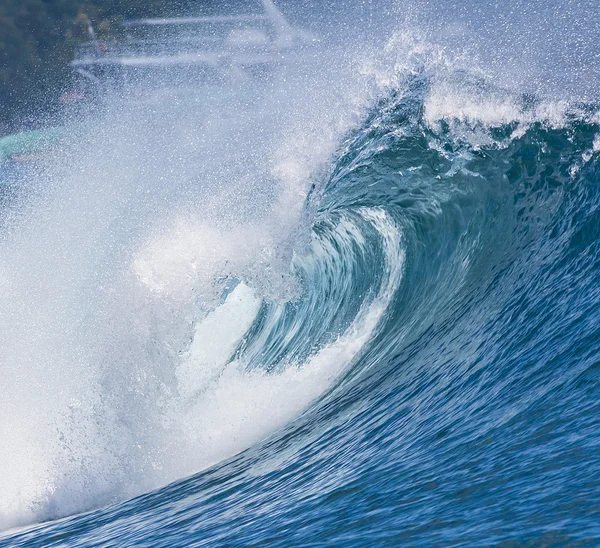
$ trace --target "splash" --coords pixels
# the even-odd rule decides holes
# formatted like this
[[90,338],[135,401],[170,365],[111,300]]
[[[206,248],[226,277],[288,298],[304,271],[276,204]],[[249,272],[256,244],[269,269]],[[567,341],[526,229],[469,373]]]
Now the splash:
[[3,371],[1,440],[0,528],[71,514],[138,494],[199,470],[258,441],[302,411],[328,384],[315,382],[288,405],[285,386],[307,384],[317,368],[296,368],[281,377],[258,371],[245,372],[238,359],[230,362],[245,332],[252,326],[262,303],[283,303],[300,297],[300,286],[293,264],[296,253],[311,242],[312,215],[306,201],[321,180],[339,140],[355,121],[365,86],[342,71],[320,71],[311,59],[265,83],[201,84],[172,92],[158,101],[114,95],[95,112],[74,116],[64,130],[61,146],[39,161],[28,182],[29,192],[7,208],[0,246],[0,324],[3,334],[0,355]]
[[[534,128],[565,129],[575,117],[581,124],[597,120],[597,112],[581,115],[570,101],[529,100],[522,94],[493,85],[479,70],[468,70],[468,60],[411,34],[399,33],[379,52],[353,57],[334,52],[323,69],[323,55],[310,56],[269,82],[193,87],[166,94],[157,102],[115,96],[98,111],[71,120],[61,149],[41,162],[29,181],[30,191],[8,207],[0,242],[0,361],[3,367],[0,434],[0,529],[72,514],[135,496],[197,472],[264,440],[332,392],[379,335],[396,305],[407,260],[433,248],[434,261],[421,260],[427,276],[411,280],[430,307],[405,325],[427,325],[466,286],[479,236],[470,240],[477,223],[450,222],[422,244],[417,237],[446,218],[448,208],[465,195],[465,219],[471,212],[475,183],[497,185],[496,168],[469,165],[480,150],[504,151]],[[570,172],[572,177],[599,152],[596,131]],[[409,337],[408,328],[397,322],[393,345]],[[362,177],[373,165],[379,171],[367,181]],[[453,254],[448,269],[440,258]],[[452,240],[457,226],[464,236]]]

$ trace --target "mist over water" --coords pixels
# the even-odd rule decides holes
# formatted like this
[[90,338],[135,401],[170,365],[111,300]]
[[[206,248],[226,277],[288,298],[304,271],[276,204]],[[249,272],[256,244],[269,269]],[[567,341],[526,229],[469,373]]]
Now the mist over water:
[[[310,241],[311,212],[306,207],[308,193],[318,185],[339,139],[360,113],[366,85],[339,67],[320,72],[314,53],[301,64],[283,70],[266,82],[190,82],[184,87],[140,95],[109,91],[96,111],[69,121],[61,148],[40,159],[26,184],[32,192],[14,207],[2,239],[2,362],[6,364],[2,406],[4,446],[0,457],[4,476],[0,498],[3,527],[72,513],[143,492],[189,474],[246,447],[286,422],[281,416],[265,416],[261,406],[243,399],[258,399],[277,387],[267,378],[239,394],[203,395],[217,378],[257,314],[261,301],[284,302],[299,295],[299,283],[291,268],[292,254]],[[241,310],[211,331],[200,328],[220,303],[230,306],[232,300],[238,300]],[[309,387],[310,394],[292,405],[299,412],[318,391]],[[196,363],[202,373],[186,372]]]
[[[415,501],[415,516],[395,495],[429,492],[407,469],[422,470],[423,481],[443,483],[445,453],[435,440],[448,439],[448,451],[488,435],[490,464],[503,461],[494,448],[516,434],[504,430],[491,435],[486,420],[499,429],[560,383],[561,365],[548,373],[548,384],[510,360],[537,349],[545,366],[555,358],[541,349],[564,349],[573,383],[597,359],[597,343],[578,356],[575,340],[595,333],[596,293],[593,284],[597,247],[592,228],[579,234],[577,226],[596,210],[600,139],[597,87],[599,57],[594,3],[497,3],[490,7],[454,2],[439,6],[424,2],[285,3],[277,3],[292,23],[311,30],[320,41],[293,52],[270,75],[253,78],[234,70],[214,81],[190,77],[159,87],[152,73],[117,91],[108,84],[95,103],[65,112],[61,142],[19,171],[12,163],[0,176],[21,189],[4,197],[0,222],[0,531],[69,516],[115,504],[105,518],[117,529],[82,516],[86,537],[74,529],[73,544],[118,543],[119,528],[136,529],[131,516],[144,511],[148,535],[159,534],[166,507],[176,500],[221,543],[257,509],[252,501],[271,496],[288,509],[276,524],[257,525],[257,542],[273,528],[300,527],[338,512],[336,493],[350,508],[374,499],[372,523],[385,518],[391,535],[432,518]],[[565,319],[563,336],[541,320],[553,304],[541,298],[527,310],[531,340],[519,340],[519,307],[534,290],[541,294],[556,264],[560,306],[580,313],[587,328],[578,331]],[[581,465],[590,467],[597,444],[582,448],[570,492],[582,495],[580,526],[590,540],[597,532],[585,516],[592,497],[579,483]],[[577,268],[567,261],[578,237],[590,240]],[[44,542],[44,529],[16,535],[14,543]],[[304,498],[286,477],[312,481],[313,494]],[[154,490],[155,515],[141,499],[127,500]],[[455,456],[457,467],[481,449],[470,447]],[[321,531],[333,542],[345,542],[327,522]],[[524,377],[523,386],[502,390],[511,375]],[[357,525],[351,544],[373,538]],[[368,485],[391,491],[388,506]],[[582,417],[593,408],[590,395],[580,399]],[[460,510],[460,485],[447,495]],[[170,540],[185,543],[195,532],[185,530]],[[219,520],[224,508],[236,516],[229,525]],[[243,499],[217,501],[232,488]],[[69,520],[55,522],[62,533],[71,535]],[[536,446],[535,435],[523,434],[525,446]],[[564,416],[566,410],[548,407],[548,416]],[[513,352],[508,358],[498,346],[503,339]],[[429,449],[431,457],[420,456],[416,442]],[[537,498],[529,503],[540,511],[545,503]],[[273,485],[265,479],[286,469]],[[417,530],[411,540],[431,541]],[[564,285],[572,267],[571,293]],[[537,533],[526,519],[523,532]],[[431,507],[444,507],[432,494]],[[104,540],[92,534],[103,526]]]

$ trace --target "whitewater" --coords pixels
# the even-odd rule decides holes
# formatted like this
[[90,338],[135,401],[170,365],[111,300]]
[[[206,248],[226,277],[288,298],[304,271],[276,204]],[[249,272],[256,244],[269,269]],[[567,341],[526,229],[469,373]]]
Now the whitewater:
[[232,80],[227,85],[193,81],[146,97],[120,92],[64,115],[59,141],[30,160],[0,158],[0,546],[492,545],[591,546],[599,544],[600,461],[600,107],[591,76],[579,72],[561,87],[563,68],[538,86],[497,64],[504,45],[478,59],[471,44],[455,49],[457,27],[428,33],[412,19],[385,25],[368,20],[381,35],[376,46],[368,40],[319,45],[265,79]]

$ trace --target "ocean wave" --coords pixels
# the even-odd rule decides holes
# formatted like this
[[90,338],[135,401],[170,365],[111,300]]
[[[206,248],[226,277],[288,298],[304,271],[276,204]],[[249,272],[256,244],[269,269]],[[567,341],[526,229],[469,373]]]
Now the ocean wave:
[[[2,240],[0,329],[8,336],[0,351],[8,373],[4,387],[0,489],[0,527],[8,527],[114,505],[4,538],[4,543],[59,542],[68,537],[71,545],[176,543],[185,537],[221,545],[267,538],[280,545],[292,530],[299,545],[316,538],[325,543],[444,543],[459,534],[464,543],[487,544],[504,541],[597,540],[593,478],[598,470],[596,425],[600,303],[598,281],[600,130],[597,106],[539,98],[502,89],[447,58],[439,48],[396,37],[378,62],[365,61],[348,100],[303,99],[320,108],[309,117],[297,106],[271,117],[246,113],[240,126],[234,114],[244,106],[227,97],[228,122],[213,134],[208,113],[201,130],[172,129],[172,118],[156,122],[143,147],[127,145],[132,134],[122,125],[60,182],[31,198],[36,219],[26,218]],[[131,119],[146,128],[146,114],[136,111]],[[168,131],[157,157],[155,137]]]

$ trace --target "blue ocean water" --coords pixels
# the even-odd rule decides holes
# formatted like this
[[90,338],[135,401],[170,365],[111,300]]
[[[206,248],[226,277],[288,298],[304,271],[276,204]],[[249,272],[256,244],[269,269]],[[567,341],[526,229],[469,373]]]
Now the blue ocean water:
[[[104,122],[103,145],[80,128],[72,131],[98,145],[88,157],[66,162],[43,158],[28,166],[4,164],[3,181],[29,180],[31,192],[6,191],[0,284],[5,312],[0,324],[13,337],[27,333],[27,340],[2,344],[0,355],[8,377],[2,400],[4,450],[0,516],[2,546],[361,546],[412,545],[595,546],[600,544],[600,242],[600,121],[598,105],[546,99],[499,89],[478,75],[431,61],[431,56],[369,88],[358,103],[336,103],[320,117],[334,131],[301,116],[301,107],[257,108],[228,95],[203,98],[222,118],[216,135],[202,110],[203,132],[185,131],[151,109]],[[249,142],[258,120],[272,131]],[[132,119],[149,132],[129,134]],[[272,107],[272,89],[262,97]]]

